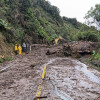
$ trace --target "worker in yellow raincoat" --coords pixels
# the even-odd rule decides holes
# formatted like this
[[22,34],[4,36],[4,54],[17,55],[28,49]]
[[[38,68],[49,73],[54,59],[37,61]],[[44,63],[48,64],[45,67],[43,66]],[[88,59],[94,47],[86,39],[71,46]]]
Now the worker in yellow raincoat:
[[18,50],[19,55],[23,54],[22,53],[22,48],[20,44],[19,43]]
[[16,43],[14,49],[16,56],[18,53],[18,47]]

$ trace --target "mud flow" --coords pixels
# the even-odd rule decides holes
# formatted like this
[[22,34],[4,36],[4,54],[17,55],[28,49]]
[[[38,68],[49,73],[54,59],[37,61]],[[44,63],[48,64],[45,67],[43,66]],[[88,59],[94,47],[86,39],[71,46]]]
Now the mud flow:
[[[69,57],[61,57],[47,56],[46,53],[48,49],[48,47],[44,45],[34,45],[33,47],[33,51],[30,53],[26,55],[17,56],[14,60],[0,65],[0,69],[8,68],[7,69],[7,70],[1,73],[0,74],[0,100],[34,100],[34,97],[35,99],[39,84],[41,83],[41,88],[42,86],[41,93],[41,97],[43,97],[39,100],[100,100],[100,72],[96,71],[98,70],[93,69],[77,60]],[[42,75],[43,69],[45,65],[47,66],[45,78],[46,79],[42,80]],[[45,97],[47,98],[42,98]]]

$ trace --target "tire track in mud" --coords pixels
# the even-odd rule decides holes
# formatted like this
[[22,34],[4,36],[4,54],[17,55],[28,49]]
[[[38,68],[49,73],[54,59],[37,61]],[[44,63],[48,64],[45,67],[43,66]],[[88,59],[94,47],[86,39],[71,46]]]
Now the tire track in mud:
[[[76,99],[79,100],[86,100],[84,99],[93,100],[99,100],[100,98],[100,85],[92,80],[88,79],[90,78],[86,76],[88,75],[83,75],[85,74],[78,70],[76,70],[76,66],[79,65],[80,67],[80,64],[76,63],[77,61],[78,60],[74,60],[69,58],[57,58],[55,62],[50,65],[48,65],[47,70],[48,68],[47,73],[49,77],[50,77],[53,82],[53,87],[55,91],[57,90],[56,94],[62,99],[65,100],[72,100],[72,98],[76,100]],[[85,68],[84,67],[84,64],[82,63],[81,62],[81,67]],[[98,72],[98,77],[100,76],[100,72]],[[92,77],[96,76],[97,77],[96,75],[92,76]],[[60,100],[58,99],[53,99],[56,100]],[[99,81],[100,81],[99,77],[98,80]],[[94,72],[96,71],[97,72],[95,69]],[[94,73],[92,72],[91,72],[92,74]],[[56,98],[55,95],[54,98]],[[88,68],[87,70],[89,71]],[[91,92],[94,91],[96,92]],[[97,98],[99,99],[96,99]]]
[[[65,100],[73,100],[69,95],[65,94],[66,95],[64,96],[65,95],[59,92],[58,91],[57,87],[56,86],[55,84],[54,86],[54,81],[53,80],[49,80],[49,83],[51,83],[53,87],[53,89],[56,95],[62,99]],[[60,58],[54,58],[56,59],[51,59],[46,65],[46,66],[53,63],[54,62]],[[47,72],[47,74],[48,74],[48,73]],[[50,77],[49,76],[49,78],[50,78]]]

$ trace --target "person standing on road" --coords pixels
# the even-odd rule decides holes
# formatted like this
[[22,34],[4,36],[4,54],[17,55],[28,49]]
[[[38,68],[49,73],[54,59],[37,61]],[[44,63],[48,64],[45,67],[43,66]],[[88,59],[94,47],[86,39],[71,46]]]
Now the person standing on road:
[[19,43],[18,50],[20,56],[22,53],[22,48],[20,44]]
[[16,56],[18,53],[18,47],[16,43],[14,49]]
[[30,52],[31,54],[32,49],[31,45],[30,43],[29,50],[30,48]]
[[24,42],[22,46],[22,51],[23,51],[25,55],[26,52],[26,44]]

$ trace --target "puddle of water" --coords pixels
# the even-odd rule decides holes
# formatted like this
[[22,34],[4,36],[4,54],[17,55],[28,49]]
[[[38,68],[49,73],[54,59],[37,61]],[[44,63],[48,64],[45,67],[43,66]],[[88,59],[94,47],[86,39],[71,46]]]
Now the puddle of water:
[[[86,65],[80,62],[76,62],[77,65],[74,67],[79,71],[81,71],[93,82],[100,84],[100,78],[95,75],[94,76],[94,72],[93,74],[92,72],[88,70]],[[81,68],[80,66],[81,64]]]

